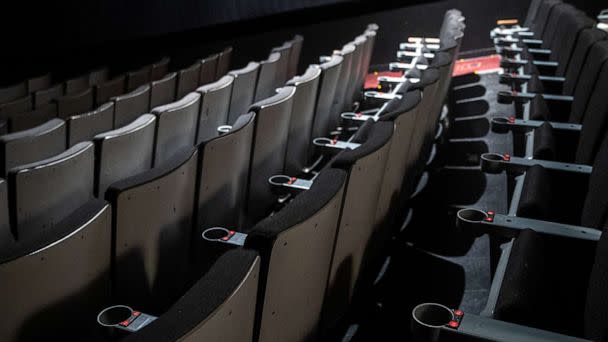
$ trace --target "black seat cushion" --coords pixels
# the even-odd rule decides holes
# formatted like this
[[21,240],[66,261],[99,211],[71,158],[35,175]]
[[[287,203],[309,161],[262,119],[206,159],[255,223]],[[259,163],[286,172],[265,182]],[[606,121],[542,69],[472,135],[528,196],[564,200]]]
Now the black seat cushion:
[[541,166],[536,165],[529,168],[526,172],[518,208],[517,215],[524,217],[543,220],[547,220],[551,221],[552,205],[553,192],[551,178],[549,172]]
[[557,152],[556,149],[556,144],[554,132],[552,126],[548,122],[544,122],[541,126],[534,130],[534,142],[533,155],[535,159],[550,160],[555,160]]
[[500,292],[497,301],[494,313],[494,318],[520,324],[535,326],[542,326],[544,302],[542,296],[545,273],[545,250],[544,242],[541,236],[532,230],[528,229],[522,231],[514,241]]
[[529,111],[530,109],[530,119],[535,120],[540,120],[544,121],[546,120],[550,120],[552,115],[551,111],[548,105],[541,94],[537,94],[530,102]]

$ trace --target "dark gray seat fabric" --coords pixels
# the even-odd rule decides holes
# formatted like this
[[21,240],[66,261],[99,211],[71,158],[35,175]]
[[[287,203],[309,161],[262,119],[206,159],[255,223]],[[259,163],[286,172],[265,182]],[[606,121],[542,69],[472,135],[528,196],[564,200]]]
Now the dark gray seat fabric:
[[194,91],[200,84],[200,75],[201,63],[197,62],[192,65],[177,72],[177,83],[176,98],[180,99],[189,93]]
[[198,127],[196,141],[197,143],[214,137],[218,135],[217,127],[228,124],[228,118],[231,96],[234,80],[233,76],[227,75],[215,82],[200,87],[195,91],[200,94],[201,99],[200,106],[200,112],[198,116]]
[[45,159],[58,154],[64,151],[66,147],[66,131],[65,122],[60,119],[53,119],[43,124],[30,129],[4,135],[0,137],[0,142],[1,150],[0,156],[2,159],[0,166],[0,171],[2,175],[6,175],[12,168]]
[[110,185],[105,197],[112,203],[113,210],[115,258],[114,287],[117,299],[147,312],[164,312],[182,294],[187,282],[190,258],[190,248],[193,230],[193,215],[195,196],[198,152],[194,149],[181,153],[161,166]]
[[22,240],[8,248],[3,248],[0,253],[0,299],[4,303],[0,310],[4,318],[0,328],[0,338],[4,341],[29,341],[36,340],[43,336],[56,340],[77,340],[88,339],[92,331],[96,331],[96,316],[100,308],[109,301],[110,289],[111,240],[112,230],[112,209],[105,201],[94,200],[84,203],[72,213],[54,224],[53,230],[48,235]]
[[[240,249],[236,249],[227,252],[218,259],[209,271],[200,278],[168,311],[164,313],[156,320],[138,332],[128,336],[124,341],[129,342],[144,341],[148,342],[159,341],[207,341],[218,340],[230,342],[252,341],[260,264],[259,257],[255,251]],[[238,328],[234,327],[234,322],[239,322]]]
[[132,71],[126,73],[126,92],[130,92],[144,85],[149,83],[151,80],[151,66],[147,65],[138,70]]
[[56,117],[57,117],[57,104],[51,103],[33,110],[19,113],[15,115],[12,115],[9,119],[9,129],[11,132],[15,132],[24,130],[32,128],[42,124]]
[[115,130],[106,131],[102,133],[95,135],[93,139],[96,151],[95,188],[95,193],[97,197],[104,198],[106,190],[111,184],[147,171],[152,167],[156,126],[157,120],[156,116],[149,114],[144,114],[131,123]]
[[240,69],[228,71],[228,74],[234,78],[230,102],[230,106],[228,118],[228,124],[233,124],[239,116],[246,113],[252,103],[253,104],[255,94],[259,68],[259,64],[255,62],[249,62],[246,66]]
[[247,197],[247,182],[249,175],[251,152],[255,121],[255,113],[248,113],[240,116],[233,126],[230,132],[202,142],[199,146],[200,159],[199,164],[198,201],[196,226],[199,232],[209,227],[242,227]]
[[114,110],[114,102],[108,102],[91,111],[78,115],[71,116],[66,120],[67,128],[67,141],[68,147],[74,146],[76,144],[83,141],[92,140],[94,136],[102,132],[113,130]]
[[109,69],[106,67],[102,67],[91,71],[88,75],[88,87],[92,87],[96,86],[105,82],[109,79]]
[[284,173],[285,155],[288,138],[290,117],[293,107],[294,87],[283,87],[278,90],[277,94],[252,105],[251,110],[256,113],[254,140],[249,181],[247,213],[249,223],[254,223],[269,214],[276,202],[275,196],[271,192],[270,186],[268,182],[269,177]]
[[[336,97],[337,90],[339,86],[343,57],[336,54],[331,56],[330,60],[324,63],[320,64],[321,71],[318,97],[315,110],[315,113],[311,136],[313,138],[326,137],[335,127],[331,127],[335,124],[333,108]],[[313,156],[312,149],[309,153],[309,161]]]
[[9,211],[8,206],[9,206],[8,197],[8,188],[6,180],[0,178],[0,249],[5,250],[6,248],[14,243],[14,239],[10,229]]
[[151,87],[150,94],[150,107],[152,108],[175,101],[176,94],[177,80],[177,73],[169,73],[157,80],[151,82],[150,87]]
[[289,61],[287,71],[287,79],[290,79],[297,75],[300,59],[302,47],[304,39],[302,35],[295,35],[291,41],[292,47]]
[[[338,126],[340,118],[340,113],[342,113],[346,107],[350,106],[352,104],[347,104],[347,95],[348,83],[350,79],[353,61],[353,55],[356,49],[355,45],[348,43],[337,54],[343,58],[337,85],[336,92],[334,96],[334,100],[332,104],[331,115],[328,123],[331,131]],[[353,108],[349,108],[345,111],[349,111]]]
[[111,98],[114,103],[114,128],[119,128],[133,121],[142,114],[149,112],[150,108],[150,85],[144,85],[126,94]]
[[49,88],[52,84],[52,76],[50,73],[46,73],[41,75],[30,78],[26,81],[27,87],[27,92],[30,93],[35,93],[36,91],[45,89]]
[[154,108],[151,112],[157,116],[157,124],[154,153],[154,166],[157,167],[170,160],[179,152],[185,149],[190,149],[195,145],[197,129],[197,122],[199,114],[201,94],[193,92],[187,95],[175,102]]
[[64,84],[64,93],[67,95],[71,95],[75,93],[79,93],[89,88],[89,75],[88,73],[66,80]]
[[169,73],[169,68],[170,58],[168,57],[164,57],[159,60],[160,61],[155,62],[151,65],[150,78],[152,82],[159,80],[166,77],[165,76]]
[[275,83],[275,88],[277,88],[284,84],[290,78],[287,78],[289,69],[289,65],[291,60],[292,49],[293,45],[291,41],[287,41],[282,45],[271,49],[271,53],[280,53],[281,57],[277,63],[277,71]]
[[0,104],[0,120],[10,120],[10,118],[16,114],[29,111],[33,109],[32,102],[32,97],[29,95],[6,103]]
[[258,315],[256,319],[256,333],[259,341],[288,341],[315,340],[319,338],[320,319],[327,287],[327,281],[347,177],[345,171],[328,168],[321,171],[310,189],[296,196],[294,200],[272,216],[261,221],[252,228],[245,242],[245,247],[259,250],[261,257],[260,293],[258,300]]
[[94,168],[94,145],[90,142],[82,142],[67,150],[50,158],[19,166],[10,170],[8,174],[9,186],[11,190],[11,226],[18,240],[33,238],[53,233],[55,226],[93,198]]
[[289,175],[298,175],[307,166],[311,147],[312,138],[312,129],[314,118],[314,114],[319,86],[319,81],[321,73],[321,69],[317,66],[310,66],[304,74],[300,76],[296,76],[287,83],[288,86],[294,86],[296,90],[294,97],[289,130],[285,161],[285,173]]

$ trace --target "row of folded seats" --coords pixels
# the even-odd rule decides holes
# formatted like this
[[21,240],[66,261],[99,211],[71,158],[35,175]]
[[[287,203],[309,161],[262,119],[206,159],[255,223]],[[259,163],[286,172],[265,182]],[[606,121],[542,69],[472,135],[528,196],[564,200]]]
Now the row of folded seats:
[[[384,246],[428,158],[464,27],[460,11],[448,11],[441,30],[445,46],[430,62],[417,58],[387,96],[363,92],[378,27],[372,24],[360,35],[296,76],[303,39],[299,35],[272,50],[267,59],[234,71],[216,69],[212,80],[203,80],[200,70],[207,59],[174,74],[165,74],[124,90],[129,93],[108,98],[110,126],[102,129],[92,122],[89,134],[69,145],[63,120],[55,118],[38,127],[1,136],[4,180],[0,180],[0,219],[2,246],[0,257],[0,289],[5,317],[0,324],[2,340],[33,340],[43,336],[93,340],[160,341],[183,340],[246,341],[291,341],[314,340],[342,320],[356,296],[370,284]],[[164,79],[173,79],[171,96],[151,105],[150,88]],[[195,80],[180,93],[180,81],[190,77]],[[97,110],[83,115],[96,116]]]
[[[512,115],[491,118],[492,130],[500,134],[512,134],[514,152],[501,154],[488,153],[481,156],[481,169],[488,173],[506,173],[510,189],[508,212],[498,213],[489,208],[466,208],[458,212],[458,222],[463,229],[474,234],[489,234],[500,245],[487,304],[479,316],[450,310],[451,315],[445,323],[433,327],[451,334],[473,335],[485,340],[525,340],[602,341],[608,338],[608,305],[606,291],[608,280],[606,217],[608,210],[607,184],[608,160],[608,97],[608,46],[607,33],[597,27],[595,21],[571,5],[557,0],[533,0],[523,25],[508,19],[491,31],[491,37],[502,57],[501,65],[504,69],[497,97],[498,102],[512,105]],[[422,305],[413,314],[428,318],[431,311],[444,310]]]

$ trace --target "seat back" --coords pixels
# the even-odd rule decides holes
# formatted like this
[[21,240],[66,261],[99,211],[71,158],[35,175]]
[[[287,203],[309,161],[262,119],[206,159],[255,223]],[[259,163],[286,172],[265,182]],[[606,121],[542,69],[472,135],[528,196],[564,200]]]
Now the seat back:
[[571,106],[569,121],[573,123],[578,123],[582,122],[590,97],[594,90],[601,68],[608,58],[608,41],[599,41],[591,49],[584,65],[583,64],[582,72],[574,92],[574,99]]
[[192,65],[188,67],[177,72],[177,83],[176,98],[180,99],[189,93],[194,91],[200,84],[200,73],[201,63],[197,62]]
[[367,75],[369,70],[375,43],[376,34],[376,30],[369,30],[369,29],[364,32],[366,38],[366,42],[364,46],[363,55],[361,66],[360,74],[359,74],[361,78],[358,82],[360,88],[364,87],[365,79]]
[[34,107],[38,107],[45,104],[49,103],[64,95],[64,88],[63,84],[57,84],[44,90],[40,90],[34,93]]
[[[334,54],[329,61],[320,64],[321,73],[320,78],[319,93],[318,93],[314,119],[312,130],[312,138],[326,137],[333,128],[332,126],[335,122],[333,118],[333,107],[338,87],[343,83],[339,83],[342,65],[344,57]],[[314,154],[312,148],[309,152],[309,161]]]
[[4,317],[0,326],[0,338],[4,341],[17,341],[36,340],[43,336],[58,340],[78,340],[87,339],[93,329],[98,310],[109,300],[111,240],[111,208],[105,201],[93,200],[83,205],[56,225],[53,232],[47,236],[21,241],[0,253],[0,299],[3,303],[0,311]]
[[12,229],[19,241],[45,235],[52,234],[57,224],[93,198],[94,170],[94,145],[90,142],[83,142],[53,157],[17,167],[10,170],[8,174],[10,198],[9,197],[11,222]]
[[164,311],[181,294],[185,286],[189,269],[189,256],[193,227],[192,223],[196,183],[197,163],[197,150],[191,149],[182,153],[162,165],[140,174],[112,184],[105,195],[112,204],[114,228],[114,288],[117,299],[147,311]]
[[562,90],[564,95],[571,95],[573,94],[579,79],[581,75],[581,71],[590,51],[592,46],[598,41],[605,40],[608,35],[605,31],[595,28],[589,28],[581,31],[577,40],[576,44],[573,49],[571,60],[568,65]]
[[233,124],[239,116],[247,112],[249,106],[253,103],[255,94],[258,75],[260,65],[255,62],[249,62],[248,65],[240,69],[229,71],[228,74],[234,78],[232,89],[228,119],[227,124]]
[[325,311],[323,317],[326,325],[333,325],[346,311],[350,304],[358,283],[361,271],[367,264],[368,246],[373,237],[375,216],[392,135],[394,124],[390,122],[379,122],[375,123],[371,120],[360,128],[352,142],[363,144],[356,149],[343,151],[331,162],[332,167],[345,169],[349,174],[345,189],[345,194],[329,277]]
[[288,79],[287,77],[291,60],[292,49],[293,45],[291,41],[283,42],[283,45],[276,47],[271,50],[271,54],[277,52],[281,54],[281,58],[279,60],[277,68],[277,77],[275,81],[275,89],[285,84]]
[[199,113],[201,95],[193,92],[185,96],[180,100],[166,105],[155,108],[151,112],[157,116],[157,126],[154,153],[154,167],[159,166],[171,159],[182,150],[191,149],[195,143],[197,124],[197,120]]
[[276,79],[277,81],[281,63],[282,53],[274,52],[269,55],[268,59],[260,62],[259,72],[254,99],[254,101],[259,101],[274,95],[277,87]]
[[221,78],[227,74],[230,67],[231,58],[233,50],[233,48],[231,47],[226,47],[223,51],[219,53],[217,64],[217,70],[215,78],[215,80],[217,80]]
[[353,52],[351,65],[350,76],[346,85],[345,103],[343,109],[344,111],[348,111],[352,110],[354,102],[363,85],[360,81],[362,81],[362,77],[361,73],[363,61],[365,45],[367,44],[367,39],[365,35],[361,35],[356,37],[352,43],[355,47],[355,51]]
[[137,70],[128,72],[126,74],[126,91],[131,92],[144,85],[148,84],[151,80],[151,65],[147,65]]
[[82,75],[66,80],[64,84],[64,91],[67,96],[72,94],[81,92],[89,88],[89,74],[87,73]]
[[7,183],[4,179],[0,179],[0,249],[4,250],[10,245],[14,242],[14,240],[10,228],[9,212],[8,207],[9,206],[8,199],[8,190]]
[[27,85],[27,92],[29,93],[33,93],[39,90],[45,89],[50,87],[52,83],[52,76],[50,73],[46,73],[41,75],[30,78],[26,81]]
[[321,171],[309,190],[300,194],[291,202],[271,217],[265,219],[253,227],[246,240],[245,246],[259,251],[262,257],[260,290],[256,323],[257,341],[294,341],[317,340],[321,313],[327,285],[327,281],[346,180],[346,173],[341,170],[328,168]]
[[126,85],[126,75],[121,75],[95,86],[95,105],[99,106],[110,101],[111,98],[119,96],[125,93]]
[[33,110],[19,113],[8,118],[9,122],[9,129],[11,132],[15,132],[24,130],[32,128],[42,124],[56,117],[57,117],[57,104],[52,103],[42,106]]
[[154,115],[148,114],[144,114],[131,123],[115,130],[106,131],[97,135],[93,138],[95,145],[96,158],[95,177],[95,193],[97,197],[104,198],[107,188],[112,184],[118,181],[137,175],[146,171],[152,168],[156,124],[157,119]]
[[150,87],[150,107],[152,108],[175,101],[176,88],[177,82],[177,74],[173,72],[173,73],[165,74],[167,75],[157,80],[151,82]]
[[539,8],[541,4],[544,0],[532,0],[528,9],[527,13],[526,18],[522,24],[523,27],[530,27],[536,18]]
[[548,1],[543,1],[539,7],[538,12],[536,18],[530,27],[530,31],[534,33],[535,38],[540,39],[543,37],[544,30],[548,20],[549,20],[552,11],[555,6],[561,4],[561,0],[546,0]]
[[247,180],[249,176],[250,161],[255,121],[255,113],[248,113],[239,117],[230,132],[203,142],[199,145],[200,159],[199,163],[198,198],[196,229],[201,230],[212,227],[238,227],[242,226],[247,192]]
[[200,70],[199,83],[197,86],[207,84],[215,81],[218,68],[219,54],[213,54],[201,60]]
[[95,135],[104,132],[109,131],[113,129],[114,109],[114,102],[107,102],[94,110],[86,113],[69,117],[66,122],[67,126],[67,137],[68,147],[74,146],[76,144],[83,141],[92,140]]
[[2,175],[6,175],[10,169],[15,167],[51,157],[64,151],[66,147],[66,133],[65,122],[60,119],[53,119],[43,124],[30,129],[0,136],[0,171]]
[[311,149],[312,135],[312,129],[314,118],[314,113],[319,85],[321,70],[318,66],[314,65],[309,67],[303,75],[295,77],[286,83],[289,86],[294,86],[296,90],[293,101],[293,109],[291,115],[285,161],[285,173],[289,175],[297,175],[308,165],[309,149]]
[[63,119],[73,115],[85,113],[91,111],[93,108],[94,103],[93,90],[92,88],[86,88],[85,90],[67,95],[62,96],[56,99],[57,104],[58,108],[58,116]]
[[352,70],[353,56],[354,52],[356,49],[355,45],[351,44],[346,44],[339,53],[339,54],[343,59],[339,77],[332,107],[330,118],[328,121],[330,129],[331,130],[335,129],[339,124],[340,116],[346,106],[347,100],[347,93],[351,70]]
[[580,38],[583,30],[592,28],[595,22],[584,13],[574,8],[562,15],[562,19],[560,24],[553,39],[551,50],[555,50],[552,54],[551,58],[559,63],[555,73],[555,75],[561,76],[565,75],[572,57],[577,53],[574,48]]
[[15,100],[24,97],[28,94],[27,86],[26,82],[21,82],[16,84],[2,88],[0,88],[0,104],[1,104]]
[[32,105],[32,98],[30,94],[26,96],[6,103],[0,104],[0,120],[8,120],[17,113],[20,113],[32,110],[33,106]]
[[88,86],[93,87],[107,81],[109,77],[109,69],[106,67],[102,67],[91,71],[88,75]]
[[298,71],[299,62],[302,48],[304,38],[300,35],[295,35],[293,39],[290,41],[292,45],[290,56],[287,69],[287,78],[288,80],[296,76]]
[[[227,252],[218,259],[210,270],[199,280],[166,312],[157,319],[136,333],[132,334],[122,341],[129,342],[145,341],[150,342],[173,341],[216,341],[237,342],[253,340],[253,328],[260,267],[260,258],[253,250],[235,249]],[[236,322],[239,328],[234,328]]]
[[150,108],[150,85],[144,85],[126,94],[110,98],[114,103],[114,128],[119,128],[133,121],[142,114],[149,112]]
[[196,140],[197,144],[203,141],[217,136],[218,132],[217,130],[219,126],[227,124],[231,96],[234,79],[231,75],[226,75],[217,81],[200,87],[196,91],[200,94],[201,100],[200,110],[198,116],[198,127]]
[[170,59],[169,57],[163,57],[158,61],[152,64],[151,67],[150,77],[152,82],[159,80],[163,78],[167,75],[169,71],[169,67]]
[[[562,3],[557,5],[554,7],[548,20],[547,21],[542,40],[541,48],[547,49],[551,49],[555,47],[553,43],[557,32],[560,31],[560,27],[567,17],[573,14],[577,10],[571,5]],[[557,51],[551,51],[552,58]],[[560,33],[565,34],[564,30]]]
[[250,222],[255,222],[269,214],[275,202],[275,198],[271,192],[270,185],[268,181],[269,177],[283,172],[285,163],[285,154],[287,145],[290,119],[295,91],[295,87],[284,87],[279,89],[275,95],[252,105],[251,110],[256,113],[255,128],[251,161],[251,169],[249,178],[247,214]]

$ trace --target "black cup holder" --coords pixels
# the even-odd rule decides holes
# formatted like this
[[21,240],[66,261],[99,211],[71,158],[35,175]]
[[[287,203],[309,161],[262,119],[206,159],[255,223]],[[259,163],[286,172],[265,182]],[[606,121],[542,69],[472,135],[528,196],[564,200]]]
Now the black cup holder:
[[506,161],[504,156],[500,154],[494,153],[485,153],[481,155],[481,168],[484,172],[492,174],[496,174],[500,173],[506,169],[504,164]]
[[496,117],[491,120],[491,130],[496,133],[506,133],[509,131],[505,126],[510,124],[511,122],[508,118],[504,117]]
[[203,231],[202,236],[205,240],[214,242],[217,241],[222,241],[222,239],[230,236],[230,232],[228,229],[221,227],[213,227],[207,229]]
[[130,307],[122,305],[115,305],[117,306],[112,306],[105,309],[100,312],[97,317],[97,320],[100,325],[106,327],[113,327],[124,321],[128,319],[133,315],[133,311]]
[[454,318],[453,311],[446,306],[434,303],[424,303],[415,307],[412,312],[412,320],[411,325],[414,341],[423,341],[434,342],[439,340],[441,329],[449,324]]

